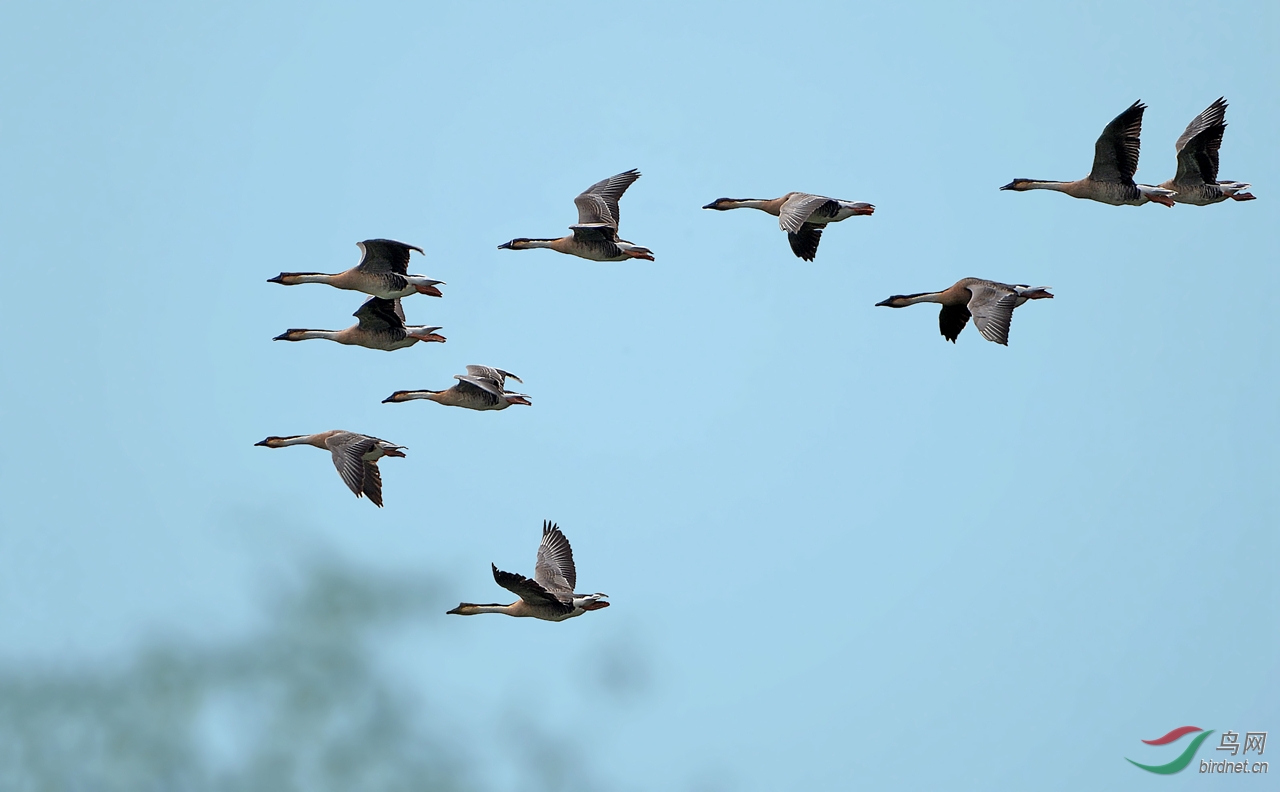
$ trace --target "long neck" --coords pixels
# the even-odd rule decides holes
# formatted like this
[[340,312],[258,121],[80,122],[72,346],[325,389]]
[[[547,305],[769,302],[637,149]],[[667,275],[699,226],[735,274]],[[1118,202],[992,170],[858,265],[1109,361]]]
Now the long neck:
[[531,249],[538,248],[550,248],[554,249],[555,243],[559,242],[559,239],[528,239],[523,245],[523,247]]
[[1046,181],[1032,180],[1021,184],[1021,188],[1026,190],[1035,189],[1049,190],[1061,192],[1068,192],[1068,185],[1075,183],[1064,181]]
[[439,397],[440,391],[426,390],[419,390],[417,391],[399,391],[392,395],[391,399],[397,402],[412,400],[425,400],[440,401]]
[[513,605],[489,604],[462,604],[456,609],[459,615],[474,615],[488,613],[509,613]]
[[924,293],[904,296],[904,305],[912,305],[927,302],[938,303],[942,302],[941,296],[943,292],[935,292],[931,293]]
[[282,447],[286,446],[301,445],[317,445],[323,448],[323,439],[317,443],[317,439],[321,435],[302,435],[288,438],[283,438],[278,445]]
[[732,205],[728,208],[746,208],[765,209],[770,200],[764,199],[736,199],[731,201]]
[[325,339],[335,341],[341,341],[340,333],[343,331],[329,330],[309,330],[302,330],[297,332],[295,338],[290,340],[300,340]]
[[334,276],[330,274],[318,273],[282,273],[281,280],[287,285],[292,285],[308,283],[318,283],[325,284],[330,283]]

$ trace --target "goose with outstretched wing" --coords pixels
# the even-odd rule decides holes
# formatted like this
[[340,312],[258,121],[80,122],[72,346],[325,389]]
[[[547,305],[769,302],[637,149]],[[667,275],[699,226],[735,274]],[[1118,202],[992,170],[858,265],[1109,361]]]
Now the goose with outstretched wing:
[[742,199],[720,198],[704,206],[704,209],[723,211],[741,208],[754,208],[778,217],[781,230],[787,233],[790,246],[796,256],[807,261],[814,260],[823,231],[827,225],[855,216],[868,216],[874,214],[875,206],[869,203],[829,198],[824,196],[799,192],[790,192],[776,199]]
[[254,445],[272,448],[278,448],[296,445],[307,445],[330,451],[333,463],[344,482],[357,498],[365,496],[378,507],[383,507],[381,476],[377,463],[382,457],[405,457],[404,447],[372,436],[340,430],[332,430],[316,434],[280,437],[270,436]]
[[453,375],[459,383],[445,390],[403,390],[394,392],[382,403],[395,403],[413,400],[429,400],[448,406],[456,406],[479,411],[493,411],[502,410],[512,405],[531,405],[529,395],[507,391],[504,386],[508,378],[521,383],[520,377],[503,370],[479,365],[466,365],[467,375]]
[[407,269],[412,251],[423,252],[419,247],[388,239],[372,239],[357,243],[363,257],[357,266],[337,274],[309,272],[283,272],[267,281],[288,286],[309,283],[322,283],[341,289],[357,291],[385,299],[394,299],[418,293],[436,297],[443,296],[438,286],[445,283],[419,275],[410,275]]
[[392,351],[412,346],[419,341],[432,342],[445,342],[446,338],[435,332],[443,328],[436,326],[407,326],[399,298],[390,300],[371,296],[353,315],[359,320],[357,324],[342,330],[290,329],[272,340],[295,341],[324,339],[347,345],[352,345],[386,351]]
[[518,600],[510,605],[462,603],[447,613],[458,615],[475,615],[485,613],[500,613],[517,617],[529,617],[552,621],[561,621],[610,606],[605,593],[579,594],[574,591],[576,584],[576,570],[569,542],[556,524],[544,520],[541,543],[538,550],[533,579],[501,570],[491,564],[494,579],[497,584],[518,596]]
[[1175,176],[1159,186],[1175,191],[1174,202],[1196,205],[1209,205],[1227,200],[1244,201],[1254,200],[1255,196],[1245,191],[1252,185],[1242,182],[1218,180],[1219,154],[1226,125],[1224,115],[1229,104],[1221,97],[1190,122],[1175,144],[1177,155],[1177,167]]
[[1154,202],[1173,207],[1175,190],[1136,183],[1133,178],[1138,166],[1143,115],[1147,106],[1138,100],[1110,122],[1095,143],[1095,156],[1091,173],[1084,178],[1073,181],[1055,181],[1018,178],[999,189],[1014,191],[1047,190],[1061,192],[1076,198],[1086,199],[1113,205],[1138,205]]
[[1013,310],[1029,300],[1054,298],[1047,287],[1032,287],[1020,284],[1008,284],[977,278],[964,278],[949,288],[938,292],[895,295],[875,305],[898,308],[926,302],[940,304],[939,324],[941,333],[946,339],[954,343],[971,317],[982,336],[992,342],[1007,346],[1009,331]]
[[620,214],[619,202],[623,194],[641,175],[638,170],[633,169],[597,182],[574,199],[579,217],[577,224],[570,226],[572,234],[558,238],[517,238],[498,246],[499,249],[521,250],[545,248],[591,260],[613,262],[633,259],[654,260],[653,251],[622,239],[618,234]]

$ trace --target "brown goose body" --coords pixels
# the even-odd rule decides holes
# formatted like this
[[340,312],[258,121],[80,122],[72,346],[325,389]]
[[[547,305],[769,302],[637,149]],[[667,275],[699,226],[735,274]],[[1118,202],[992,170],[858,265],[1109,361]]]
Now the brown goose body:
[[433,401],[442,405],[459,407],[479,411],[500,411],[512,405],[530,405],[529,397],[523,394],[507,391],[504,384],[508,378],[521,382],[520,378],[503,370],[485,366],[468,365],[466,375],[454,375],[459,382],[449,389],[439,390],[397,391],[387,398],[383,403],[396,403],[420,399]]
[[1255,196],[1245,191],[1251,186],[1247,183],[1218,180],[1219,153],[1226,125],[1224,115],[1229,104],[1221,97],[1190,122],[1175,144],[1177,155],[1177,168],[1175,176],[1159,186],[1176,192],[1174,202],[1203,206],[1218,203],[1230,199],[1237,201],[1254,200]]
[[377,463],[383,456],[404,458],[403,447],[371,436],[340,430],[332,430],[315,434],[283,437],[270,436],[254,445],[272,448],[278,448],[296,445],[307,445],[330,451],[333,462],[344,482],[357,498],[365,496],[378,507],[383,507],[381,475]]
[[971,317],[985,339],[1007,346],[1009,329],[1013,310],[1029,300],[1054,298],[1047,287],[1032,287],[1021,284],[1008,284],[977,278],[963,278],[947,289],[938,292],[895,295],[875,305],[900,308],[925,302],[940,304],[939,323],[940,331],[944,338],[954,343]]
[[1137,184],[1133,178],[1138,166],[1142,121],[1146,106],[1138,100],[1109,123],[1095,143],[1095,156],[1092,171],[1085,178],[1073,181],[1051,181],[1018,178],[999,189],[1012,191],[1047,190],[1060,192],[1076,198],[1091,200],[1111,205],[1138,205],[1154,202],[1173,207],[1173,191],[1163,187]]
[[754,208],[778,217],[780,228],[787,233],[790,246],[796,256],[807,261],[814,260],[823,230],[828,225],[854,216],[874,214],[875,206],[869,203],[850,201],[794,191],[774,199],[742,199],[720,198],[708,204],[702,208],[720,211],[742,208]]
[[429,279],[424,276],[408,274],[407,268],[412,250],[423,253],[421,248],[392,240],[382,239],[371,239],[356,244],[362,253],[362,259],[356,267],[334,274],[307,272],[285,272],[267,281],[284,285],[297,285],[307,283],[323,283],[340,289],[357,291],[387,300],[404,297],[417,293],[438,297],[443,296],[437,286],[443,285],[443,281]]
[[607,595],[602,593],[584,594],[575,593],[576,569],[568,540],[554,523],[544,521],[533,578],[500,570],[491,563],[492,574],[496,583],[520,597],[517,601],[508,605],[463,603],[446,613],[456,615],[477,615],[485,613],[500,613],[515,617],[527,617],[556,622],[579,616],[586,612],[608,607]]
[[620,215],[619,202],[626,189],[640,177],[639,170],[633,169],[600,181],[588,188],[574,199],[579,215],[578,223],[569,227],[573,233],[559,238],[517,238],[498,246],[499,249],[522,250],[542,248],[594,261],[613,262],[632,259],[655,260],[652,251],[623,239],[618,234]]
[[272,340],[295,341],[318,339],[330,340],[341,344],[358,346],[385,351],[393,351],[411,346],[420,341],[433,342],[445,342],[446,338],[434,332],[442,328],[435,326],[410,326],[405,324],[403,311],[399,299],[389,300],[371,296],[353,315],[359,320],[357,324],[342,330],[290,329]]

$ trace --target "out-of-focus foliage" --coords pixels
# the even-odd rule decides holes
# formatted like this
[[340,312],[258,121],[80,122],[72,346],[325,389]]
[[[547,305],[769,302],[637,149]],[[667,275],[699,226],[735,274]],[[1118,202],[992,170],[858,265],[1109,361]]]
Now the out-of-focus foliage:
[[[201,792],[219,790],[246,792],[401,790],[479,790],[482,781],[466,769],[466,756],[449,734],[428,725],[450,720],[377,667],[371,636],[421,617],[432,600],[430,584],[387,578],[326,563],[310,569],[304,585],[278,602],[263,630],[225,645],[198,646],[176,641],[149,647],[119,670],[0,671],[0,788],[8,792]],[[526,766],[527,788],[584,788],[577,772],[563,768],[564,756],[552,751],[542,756],[525,752],[510,758]],[[521,729],[541,743],[554,743],[554,734],[538,734],[536,725],[524,723]]]

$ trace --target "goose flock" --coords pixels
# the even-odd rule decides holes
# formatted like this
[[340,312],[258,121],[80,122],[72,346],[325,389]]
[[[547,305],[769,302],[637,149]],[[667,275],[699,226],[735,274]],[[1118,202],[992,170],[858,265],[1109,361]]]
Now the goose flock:
[[[1190,122],[1176,143],[1176,175],[1159,185],[1136,184],[1144,104],[1136,101],[1108,124],[1096,142],[1092,171],[1082,179],[1064,182],[1018,178],[999,189],[1012,191],[1049,190],[1112,205],[1175,204],[1208,205],[1228,200],[1252,201],[1248,183],[1218,180],[1219,153],[1225,127],[1226,100],[1219,98]],[[372,239],[357,243],[362,255],[358,265],[340,273],[287,272],[268,280],[285,286],[318,283],[369,295],[354,314],[358,323],[343,330],[289,329],[273,340],[296,341],[319,339],[393,352],[423,342],[445,342],[438,326],[408,324],[401,301],[416,294],[442,298],[441,281],[407,273],[412,253],[424,254],[422,248],[389,239]],[[557,622],[608,607],[607,595],[576,593],[576,570],[569,541],[556,524],[544,521],[532,579],[491,566],[495,583],[519,597],[510,605],[462,603],[447,613],[459,615],[495,613]],[[943,338],[954,343],[970,319],[985,340],[1007,346],[1013,311],[1028,301],[1054,298],[1048,287],[1012,284],[966,276],[944,290],[892,296],[875,305],[900,308],[921,303],[940,304],[939,327]],[[656,260],[652,250],[619,237],[620,199],[641,174],[634,168],[593,184],[574,199],[579,216],[569,235],[556,238],[515,238],[497,247],[510,250],[544,248],[594,261]],[[790,191],[777,199],[716,199],[702,208],[720,211],[749,207],[777,216],[795,257],[813,262],[825,227],[852,217],[874,215],[874,204]],[[341,479],[353,493],[383,507],[382,486],[378,463],[383,457],[405,457],[406,447],[365,434],[333,429],[315,434],[267,437],[255,445],[273,448],[304,444],[329,451]],[[501,411],[513,405],[532,405],[528,395],[507,390],[507,380],[523,383],[515,374],[489,366],[468,364],[466,374],[453,375],[457,383],[442,390],[399,390],[384,399],[384,404],[420,400],[477,411]]]

